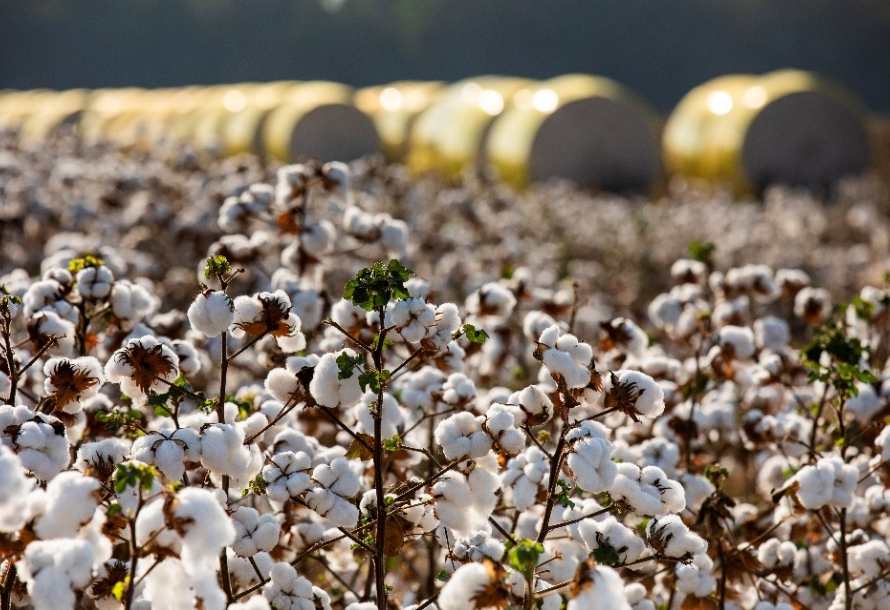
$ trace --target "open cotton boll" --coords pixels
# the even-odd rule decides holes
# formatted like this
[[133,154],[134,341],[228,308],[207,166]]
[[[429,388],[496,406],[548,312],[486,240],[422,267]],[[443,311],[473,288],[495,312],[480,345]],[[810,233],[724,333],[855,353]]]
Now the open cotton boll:
[[525,433],[516,426],[513,409],[504,405],[495,403],[486,412],[483,426],[491,436],[499,453],[513,455],[525,449],[526,439]]
[[636,358],[642,357],[648,345],[648,337],[645,332],[635,323],[628,318],[620,317],[602,325],[607,334],[607,345],[610,344],[613,349],[617,349]]
[[533,427],[541,425],[549,421],[553,414],[553,403],[539,385],[531,385],[518,392],[515,392],[510,395],[506,402],[512,405],[519,405],[518,411],[524,416],[517,419],[517,423],[523,423]]
[[436,310],[433,305],[427,304],[423,299],[415,297],[396,301],[386,312],[383,324],[387,327],[393,326],[406,342],[413,343],[418,342],[426,336],[429,328],[436,323]]
[[534,504],[538,493],[548,483],[550,465],[546,455],[541,449],[534,445],[529,447],[523,452],[509,460],[505,470],[501,475],[502,486],[512,489],[513,503],[517,510],[522,511]]
[[311,458],[302,451],[295,453],[291,451],[286,451],[281,453],[277,453],[270,458],[270,463],[263,467],[262,475],[267,484],[266,492],[270,499],[284,504],[288,499],[297,497],[309,488],[310,484]]
[[516,305],[516,299],[512,292],[505,286],[497,282],[488,282],[467,297],[465,305],[467,311],[471,314],[478,316],[492,316],[504,319],[508,318]]
[[875,440],[875,446],[883,461],[890,461],[890,426],[885,426]]
[[481,422],[482,418],[467,412],[461,412],[450,416],[439,422],[434,434],[435,442],[441,446],[446,458],[452,460],[483,457],[492,449],[492,438],[482,429]]
[[441,391],[442,401],[449,405],[456,406],[465,406],[476,397],[476,390],[475,383],[465,375],[461,373],[452,373],[446,380],[442,387]]
[[[388,393],[383,393],[381,416],[381,438],[389,439],[398,434],[404,427],[405,420],[403,410],[394,397]],[[370,406],[376,404],[376,394],[367,391],[360,399],[354,408],[353,413],[358,424],[356,431],[362,433],[370,435],[374,435],[374,419]]]
[[406,373],[396,380],[397,386],[401,393],[401,402],[409,409],[431,409],[436,401],[433,395],[441,390],[447,378],[445,374],[432,366],[426,365],[418,370]]
[[309,389],[311,394],[318,404],[331,408],[355,405],[361,398],[362,392],[358,379],[359,375],[358,371],[353,370],[351,376],[345,379],[340,379],[339,368],[337,358],[343,355],[353,358],[357,357],[357,353],[348,348],[335,353],[324,354],[315,367],[314,374]]
[[167,610],[192,610],[198,606],[194,592],[190,587],[181,561],[174,558],[166,558],[149,573],[145,575],[145,586],[143,590],[142,597],[151,604],[152,608],[158,607]]
[[309,255],[314,257],[318,257],[331,252],[334,248],[336,242],[337,234],[334,224],[327,220],[320,220],[320,221],[307,223],[302,227],[298,237],[301,248]]
[[110,293],[114,279],[114,275],[110,269],[103,265],[93,267],[87,267],[83,269],[76,274],[76,280],[78,291],[83,298],[90,299],[101,299],[107,297]]
[[665,411],[664,391],[660,384],[648,375],[639,371],[631,370],[620,370],[615,373],[620,388],[628,390],[635,398],[633,405],[634,410],[641,415],[652,418],[660,416]]
[[99,441],[83,443],[78,450],[74,466],[78,470],[103,481],[108,479],[114,472],[116,468],[130,452],[130,447],[127,441],[115,438],[107,438]]
[[232,516],[233,523],[236,531],[235,541],[232,548],[236,555],[243,557],[250,557],[261,551],[269,552],[277,545],[282,528],[273,514],[261,514],[253,507],[241,506],[236,509]]
[[109,382],[120,384],[121,391],[129,396],[138,404],[146,400],[150,392],[164,393],[179,375],[179,359],[169,346],[149,334],[138,338],[128,339],[121,348],[114,352],[105,367],[105,375]]
[[788,346],[790,339],[790,328],[788,324],[784,319],[774,316],[766,316],[755,321],[753,325],[755,344],[759,349],[780,350]]
[[393,219],[387,215],[383,215],[384,219],[380,226],[380,245],[387,251],[387,255],[393,258],[401,258],[405,256],[408,251],[408,243],[409,227],[403,220]]
[[451,471],[442,476],[432,487],[432,494],[435,499],[434,507],[435,515],[443,525],[457,532],[465,532],[469,530],[474,517],[467,509],[468,499],[472,496],[467,479],[462,473]]
[[782,541],[777,538],[771,538],[757,548],[757,558],[764,567],[769,570],[775,570],[788,567],[793,566],[795,556],[797,548],[793,542],[787,540]]
[[622,463],[616,465],[618,473],[612,486],[608,491],[613,500],[623,499],[637,512],[645,516],[654,516],[669,513],[678,513],[686,508],[685,494],[681,485],[676,481],[669,479],[661,469],[654,466],[647,466],[643,468],[631,463]]
[[296,570],[285,561],[274,564],[270,573],[271,582],[264,587],[263,595],[270,604],[277,610],[331,610],[330,600],[328,595],[321,589],[312,585],[310,581],[297,575]]
[[101,483],[95,478],[84,476],[78,472],[63,472],[52,479],[47,486],[43,513],[35,520],[34,531],[41,539],[66,538],[76,537],[79,529],[91,520],[99,503]]
[[57,338],[55,344],[48,348],[45,353],[51,356],[71,356],[74,352],[76,332],[75,323],[61,317],[53,311],[43,310],[33,315],[29,320],[28,327],[32,342],[36,342],[41,345],[45,345],[49,343],[51,337]]
[[751,328],[728,325],[719,329],[717,335],[717,341],[723,353],[723,354],[738,360],[748,360],[754,356],[755,350],[754,334]]
[[579,576],[565,610],[631,610],[631,605],[627,602],[624,592],[625,583],[619,574],[613,569],[606,566],[588,563],[579,568]]
[[694,597],[703,598],[707,597],[716,591],[717,581],[711,573],[715,564],[706,553],[700,553],[695,555],[691,563],[687,564],[681,563],[677,564],[675,568],[677,591]]
[[571,449],[566,459],[566,464],[571,471],[578,485],[584,490],[591,493],[600,493],[608,490],[612,487],[618,471],[617,466],[611,459],[612,447],[608,439],[609,431],[605,426],[590,420],[581,422],[580,426],[570,431],[566,436],[566,442]]
[[56,409],[71,413],[77,413],[81,407],[81,401],[96,395],[105,381],[101,363],[94,357],[86,356],[78,358],[53,358],[47,361],[42,370],[45,376],[44,387],[46,394],[54,400]]
[[503,543],[493,537],[490,532],[484,530],[475,532],[460,538],[454,543],[452,550],[453,557],[461,561],[481,562],[486,557],[496,561],[500,561],[505,553],[505,547]]
[[796,295],[794,299],[794,314],[799,318],[814,326],[825,322],[831,314],[832,310],[832,301],[830,293],[826,290],[822,288],[813,288],[808,286],[801,289]]
[[138,322],[151,313],[155,305],[155,301],[149,291],[145,286],[124,280],[117,280],[112,287],[110,300],[113,313],[124,330],[131,328]]
[[705,553],[707,549],[707,542],[690,530],[682,521],[678,514],[651,518],[646,527],[646,533],[649,544],[657,552],[667,557],[680,558]]
[[885,540],[870,540],[862,544],[854,545],[848,549],[849,567],[851,574],[856,575],[863,574],[870,577],[876,576],[882,573],[890,563],[890,548]]
[[855,385],[858,391],[858,395],[849,398],[845,403],[843,413],[846,420],[849,421],[855,420],[867,426],[876,414],[886,406],[886,401],[884,397],[879,396],[872,385],[859,382]]
[[306,504],[313,510],[336,526],[341,527],[354,527],[359,517],[359,509],[352,503],[346,499],[357,495],[360,490],[360,479],[350,466],[347,458],[335,458],[330,465],[322,464],[314,468],[312,478],[315,483],[311,486],[306,496]]
[[593,355],[592,347],[584,343],[580,343],[575,335],[567,334],[559,335],[559,330],[557,326],[551,326],[543,332],[538,340],[540,356],[542,362],[553,376],[561,377],[569,388],[584,388],[590,381],[590,372],[588,367]]
[[814,510],[829,505],[841,508],[848,508],[852,505],[854,492],[859,476],[859,470],[854,466],[846,464],[837,456],[820,458],[815,466],[806,466],[796,473],[791,481],[797,484],[796,496],[804,508]]
[[134,441],[131,452],[134,459],[156,466],[169,481],[180,481],[185,471],[185,463],[198,463],[201,459],[201,438],[198,432],[191,428],[182,428],[178,429],[164,429],[139,437]]
[[291,310],[290,297],[282,290],[277,290],[273,293],[261,292],[252,296],[240,295],[234,301],[233,336],[238,338],[246,336],[252,339],[268,334],[274,337],[280,348],[287,353],[297,352],[305,348],[306,344],[304,335],[300,331],[302,324],[299,318]]
[[614,516],[610,515],[599,521],[588,519],[582,520],[577,527],[581,538],[590,553],[602,548],[611,547],[615,552],[615,556],[620,563],[629,563],[635,561],[641,557],[645,548],[645,542],[630,529],[621,524]]
[[26,512],[26,507],[28,503],[28,496],[35,487],[35,482],[24,475],[24,469],[17,455],[10,449],[0,442],[0,488],[3,492],[0,496],[0,533],[9,533],[18,531],[26,522],[29,518]]
[[27,586],[35,610],[73,610],[75,603],[74,589],[80,590],[86,587],[92,578],[92,567],[94,559],[93,546],[84,539],[64,539],[35,541],[28,545],[25,551],[23,560],[16,563],[19,569],[18,576]]
[[527,313],[523,319],[523,334],[527,340],[533,342],[537,340],[546,329],[552,326],[558,326],[558,322],[553,317],[546,313],[538,310],[534,310]]
[[14,407],[7,405],[0,405],[0,439],[4,445],[16,452],[23,468],[29,471],[42,481],[48,481],[66,468],[70,462],[69,445],[65,435],[65,427],[57,418],[33,412],[27,406],[21,405]]
[[208,290],[198,294],[188,309],[187,314],[191,327],[208,337],[214,337],[226,331],[230,327],[234,320],[235,313],[233,301],[222,291],[212,291]]
[[[469,563],[461,566],[453,573],[439,593],[437,603],[440,610],[470,610],[494,607],[495,603],[485,604],[480,604],[478,596],[486,590],[491,590],[496,583],[492,583],[492,576],[496,573],[487,566],[480,563]],[[504,601],[506,601],[506,588],[503,592]]]
[[454,335],[460,328],[462,323],[457,306],[452,303],[443,303],[435,308],[435,322],[427,329],[429,341],[439,349],[444,349],[452,343],[452,339]]
[[201,462],[205,468],[219,475],[227,475],[234,478],[242,478],[251,464],[250,449],[244,445],[245,433],[241,427],[234,424],[212,424],[202,430],[201,435]]

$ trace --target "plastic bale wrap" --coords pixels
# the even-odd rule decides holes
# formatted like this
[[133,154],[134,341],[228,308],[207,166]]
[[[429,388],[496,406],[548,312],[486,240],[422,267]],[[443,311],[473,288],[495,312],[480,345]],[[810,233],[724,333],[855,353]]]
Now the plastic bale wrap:
[[401,161],[407,155],[409,136],[413,123],[420,114],[437,100],[443,89],[443,82],[403,81],[386,85],[363,88],[356,92],[355,102],[357,107],[372,118],[380,136],[383,150],[388,159],[392,161]]

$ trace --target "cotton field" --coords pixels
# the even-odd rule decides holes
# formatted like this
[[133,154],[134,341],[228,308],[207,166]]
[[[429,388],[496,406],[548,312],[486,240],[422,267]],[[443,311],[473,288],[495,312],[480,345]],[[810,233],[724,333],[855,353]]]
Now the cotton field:
[[192,609],[613,609],[876,610],[890,607],[890,404],[885,372],[890,351],[890,196],[879,179],[863,176],[818,193],[771,186],[760,200],[738,200],[715,188],[676,179],[659,201],[588,192],[554,181],[516,193],[475,167],[455,183],[416,177],[373,156],[360,161],[277,165],[249,155],[222,159],[176,146],[145,149],[82,143],[61,133],[49,141],[21,145],[0,139],[0,490],[0,609]]

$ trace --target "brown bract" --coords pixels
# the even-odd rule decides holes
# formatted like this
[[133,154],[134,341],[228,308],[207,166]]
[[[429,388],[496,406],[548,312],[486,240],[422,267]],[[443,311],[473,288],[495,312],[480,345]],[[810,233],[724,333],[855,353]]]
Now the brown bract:
[[131,377],[142,392],[147,394],[150,388],[157,379],[165,379],[175,371],[175,365],[163,354],[163,346],[159,344],[147,349],[139,343],[119,353],[114,357],[130,366],[133,370]]
[[242,330],[250,337],[256,337],[269,332],[273,337],[282,337],[294,335],[295,330],[285,322],[291,309],[275,297],[258,297],[262,304],[263,310],[260,316],[249,322],[236,323],[237,327]]
[[478,609],[495,608],[504,610],[509,607],[509,592],[503,581],[506,575],[506,571],[502,565],[496,563],[489,558],[485,558],[482,563],[488,573],[489,579],[489,583],[474,593],[470,598],[473,603],[473,607]]
[[624,413],[630,417],[634,422],[639,422],[638,413],[636,406],[637,399],[644,393],[645,389],[639,389],[634,382],[622,383],[614,373],[610,373],[611,377],[612,387],[606,395],[604,401],[605,410],[615,409]]
[[51,395],[55,402],[55,406],[58,410],[71,403],[78,401],[83,393],[97,384],[99,379],[92,376],[86,371],[78,367],[68,360],[64,358],[56,365],[49,378],[50,383],[57,389]]

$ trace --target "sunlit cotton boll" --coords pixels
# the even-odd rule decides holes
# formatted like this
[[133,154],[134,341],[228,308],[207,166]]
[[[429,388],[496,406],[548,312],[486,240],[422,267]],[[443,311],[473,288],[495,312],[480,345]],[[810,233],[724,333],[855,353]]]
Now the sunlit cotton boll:
[[611,459],[612,447],[608,439],[609,431],[601,423],[590,421],[583,421],[579,427],[574,429],[566,435],[566,441],[572,449],[566,460],[566,464],[571,470],[579,486],[586,491],[592,493],[598,493],[609,490],[613,484],[618,471],[617,466]]
[[270,573],[271,582],[265,587],[263,595],[273,607],[279,610],[331,610],[329,595],[321,589],[312,585],[310,581],[297,575],[296,570],[286,562],[279,562],[274,565]]
[[131,328],[154,309],[155,301],[149,291],[145,286],[124,280],[117,280],[112,287],[110,299],[114,315],[125,330]]
[[384,323],[387,327],[394,326],[396,330],[408,343],[417,343],[426,336],[430,327],[436,322],[436,311],[434,307],[417,297],[396,301],[394,305],[387,310]]
[[96,267],[87,267],[78,272],[76,276],[78,291],[84,298],[91,299],[101,299],[106,297],[110,294],[114,277],[112,272],[107,266],[101,265]]
[[679,516],[675,514],[653,518],[647,523],[646,533],[650,546],[658,552],[668,557],[677,558],[692,556],[703,553],[707,550],[707,542],[687,527]]
[[849,508],[853,501],[853,493],[859,477],[859,470],[854,466],[846,464],[838,456],[821,458],[815,466],[805,466],[792,479],[798,484],[796,495],[801,504],[808,509],[815,510],[827,505],[843,508]]
[[606,566],[598,565],[594,566],[581,567],[587,571],[582,573],[580,579],[567,603],[566,610],[631,610],[631,606],[627,601],[624,594],[624,582],[620,575],[613,569]]
[[46,501],[41,515],[35,522],[34,531],[42,539],[46,540],[54,538],[74,538],[81,527],[91,520],[99,502],[101,483],[96,479],[84,476],[80,473],[70,471],[59,474],[49,482],[46,492]]
[[242,557],[250,557],[261,551],[271,551],[278,543],[281,527],[273,514],[261,514],[253,507],[241,506],[236,509],[232,516],[233,523],[236,531],[235,541],[232,548],[236,554]]
[[192,327],[208,337],[218,336],[229,328],[234,319],[234,302],[222,291],[207,291],[197,295],[188,310],[188,318]]
[[25,510],[28,500],[28,495],[35,486],[35,482],[27,477],[19,459],[15,453],[4,445],[0,443],[0,488],[3,492],[0,496],[0,532],[9,533],[18,531],[29,518]]
[[324,354],[315,367],[314,374],[309,389],[311,394],[318,404],[331,408],[341,406],[353,406],[359,401],[362,395],[362,391],[358,380],[359,374],[358,370],[353,370],[351,376],[340,380],[340,371],[337,360],[341,355],[353,359],[357,357],[357,353],[348,348],[339,352]]
[[23,560],[17,563],[21,580],[26,583],[35,610],[66,610],[73,609],[75,605],[75,594],[73,589],[82,589],[88,585],[92,577],[91,571],[94,558],[93,546],[87,541],[80,539],[61,539],[46,541],[35,541],[28,545],[25,551]]

